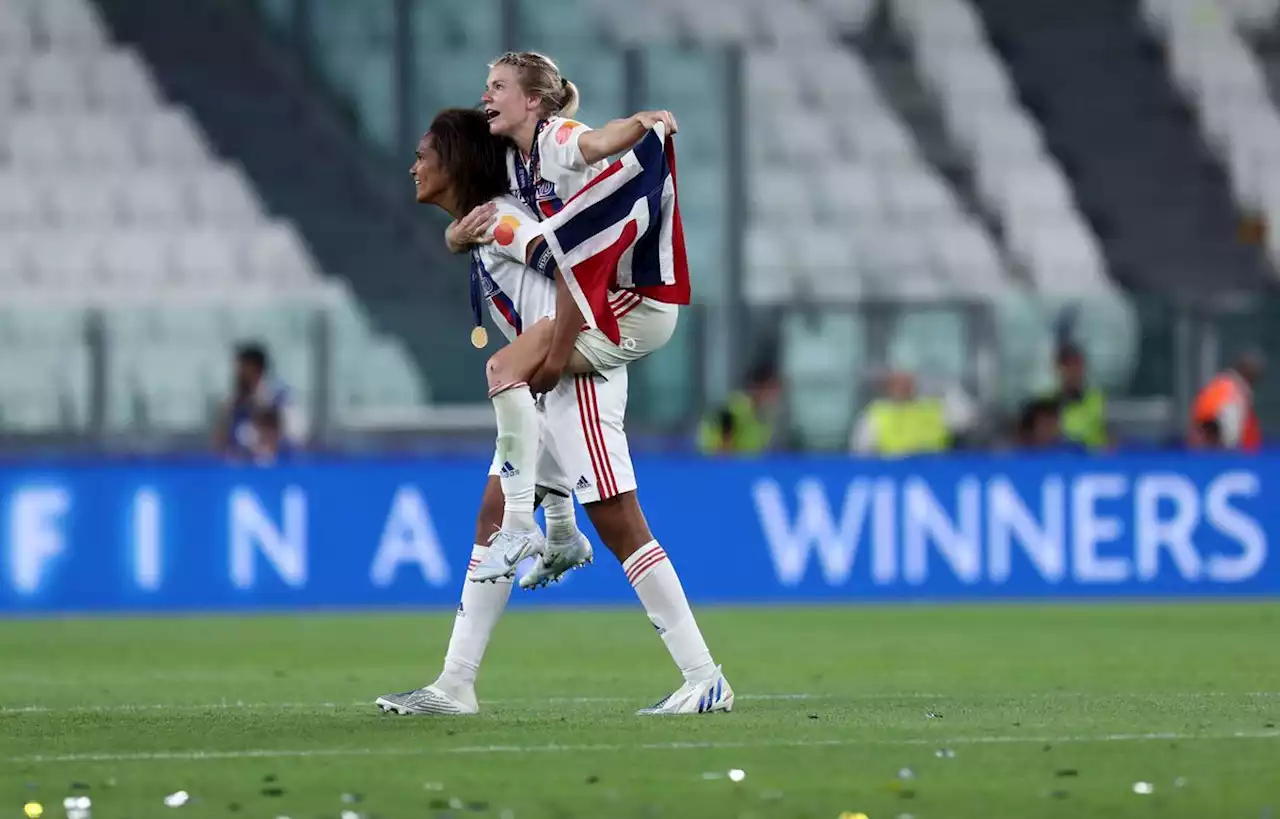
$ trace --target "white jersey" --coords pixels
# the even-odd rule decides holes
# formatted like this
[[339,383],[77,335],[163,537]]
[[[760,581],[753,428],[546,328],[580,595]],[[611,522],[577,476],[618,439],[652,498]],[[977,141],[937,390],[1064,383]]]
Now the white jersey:
[[[542,129],[537,140],[539,158],[538,179],[533,180],[539,220],[558,214],[568,199],[575,195],[608,166],[607,160],[603,159],[591,164],[586,162],[579,145],[581,135],[591,130],[588,126],[574,120],[551,116]],[[516,165],[523,162],[519,151],[513,147],[508,150],[508,178],[512,196],[522,201]]]
[[[556,313],[556,283],[529,267],[526,260],[529,244],[542,236],[542,227],[519,201],[509,195],[490,200],[497,206],[496,221],[489,234],[494,241],[475,246],[471,252],[479,281],[480,296],[487,301],[492,320],[510,342],[542,318],[554,318]],[[622,334],[621,345],[615,344],[600,331],[583,326],[574,347],[599,371],[615,368],[643,357],[665,345],[674,332],[678,311],[677,306],[642,298],[629,290],[612,291],[608,298]]]
[[542,235],[538,220],[513,196],[502,196],[491,201],[497,206],[496,222],[489,232],[494,241],[473,247],[473,263],[478,269],[481,296],[488,302],[490,314],[496,326],[509,340],[513,340],[525,329],[543,318],[555,316],[556,294],[554,282],[529,267],[526,262],[527,249],[530,243]]

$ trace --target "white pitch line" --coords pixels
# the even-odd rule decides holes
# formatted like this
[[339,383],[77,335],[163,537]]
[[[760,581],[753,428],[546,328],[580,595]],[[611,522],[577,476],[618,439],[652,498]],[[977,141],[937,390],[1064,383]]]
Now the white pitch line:
[[[263,702],[225,701],[205,703],[173,703],[109,704],[59,707],[38,705],[0,706],[0,715],[75,713],[190,712],[221,711],[330,710],[369,706],[373,700],[358,700],[344,703],[326,702]],[[747,701],[871,701],[924,700],[945,703],[970,699],[970,695],[913,692],[890,694],[824,694],[802,693],[738,694],[737,699]],[[1077,697],[1215,699],[1229,697],[1268,698],[1280,696],[1280,692],[1151,692],[1142,694],[1097,692],[1033,692],[1002,695],[997,699],[1008,700],[1039,698],[1073,698]],[[603,704],[640,702],[638,697],[554,697],[550,698],[482,699],[481,704],[495,706],[550,704]]]
[[343,749],[264,749],[119,753],[88,753],[10,757],[6,761],[12,764],[160,761],[202,761],[239,759],[393,757],[505,754],[517,755],[645,751],[724,750],[869,746],[947,746],[1001,744],[1040,744],[1187,741],[1263,740],[1280,738],[1280,731],[1241,732],[1214,734],[1156,733],[1023,737],[1007,736],[978,736],[941,738],[791,740],[769,740],[750,742],[676,742],[635,744],[527,745],[495,745],[392,749],[363,748]]
[[[373,699],[345,703],[323,702],[260,702],[228,701],[208,703],[177,703],[111,704],[61,707],[34,705],[0,707],[0,714],[95,713],[123,713],[156,711],[193,712],[210,711],[259,710],[334,709],[372,705]],[[514,699],[480,700],[485,705],[572,704],[599,704],[641,702],[641,697],[554,697],[543,699]],[[737,695],[737,699],[752,701],[792,701],[842,699],[893,699],[898,695],[862,695],[844,696],[798,693]],[[941,699],[938,695],[908,694],[905,698]]]

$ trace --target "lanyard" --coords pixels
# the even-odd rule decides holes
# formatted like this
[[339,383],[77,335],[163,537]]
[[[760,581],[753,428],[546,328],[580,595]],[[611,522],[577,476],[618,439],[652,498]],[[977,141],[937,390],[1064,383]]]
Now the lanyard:
[[547,121],[540,120],[535,129],[527,168],[519,154],[518,147],[514,164],[518,191],[521,199],[540,221],[542,217],[537,204],[537,186],[540,175],[539,137]]
[[483,325],[482,306],[484,300],[481,281],[482,271],[482,263],[479,256],[479,250],[473,246],[471,252],[470,275],[470,300],[475,326],[479,327]]

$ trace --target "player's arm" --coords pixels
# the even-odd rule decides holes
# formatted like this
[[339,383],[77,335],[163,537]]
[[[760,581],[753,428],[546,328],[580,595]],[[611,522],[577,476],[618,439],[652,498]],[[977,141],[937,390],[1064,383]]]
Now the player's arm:
[[492,241],[492,236],[489,232],[497,218],[497,206],[491,201],[478,206],[465,216],[452,222],[445,230],[445,244],[451,252],[456,254],[468,252],[473,245],[482,244]]
[[565,280],[545,239],[539,236],[529,243],[526,261],[527,266],[556,282],[556,316],[553,326],[552,337],[545,360],[535,381],[541,382],[545,379],[551,383],[558,381],[568,366],[572,356],[576,339],[584,322],[584,317],[569,289]]
[[577,137],[577,146],[583,160],[588,165],[630,149],[658,122],[663,122],[669,134],[674,134],[677,129],[676,119],[669,111],[643,111],[626,118],[612,120],[600,129],[584,131]]

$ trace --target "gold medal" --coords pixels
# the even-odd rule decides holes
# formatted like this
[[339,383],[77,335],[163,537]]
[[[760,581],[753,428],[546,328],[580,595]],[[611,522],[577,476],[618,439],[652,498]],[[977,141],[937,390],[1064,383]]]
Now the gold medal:
[[482,326],[475,326],[471,333],[471,342],[475,348],[482,349],[487,345],[488,337],[487,330]]

